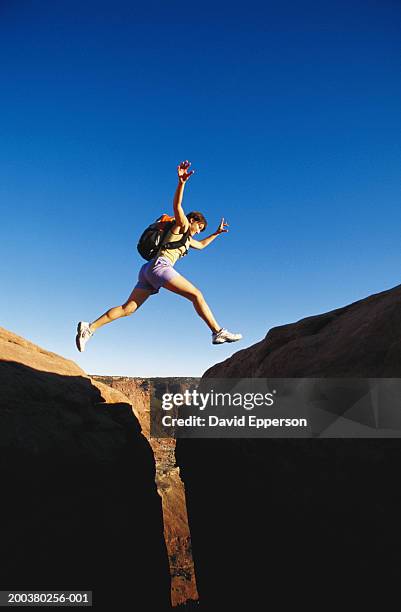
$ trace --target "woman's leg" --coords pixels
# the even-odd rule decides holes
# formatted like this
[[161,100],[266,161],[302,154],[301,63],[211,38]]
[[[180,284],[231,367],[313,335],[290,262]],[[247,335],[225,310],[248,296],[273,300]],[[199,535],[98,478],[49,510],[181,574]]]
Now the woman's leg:
[[90,331],[93,332],[102,326],[115,320],[122,317],[128,316],[134,313],[153,292],[152,290],[137,288],[135,288],[132,292],[127,300],[123,305],[111,308],[100,317],[90,324]]
[[221,327],[217,322],[214,317],[200,290],[197,288],[180,274],[175,275],[170,280],[163,283],[163,287],[188,299],[192,302],[197,313],[206,323],[212,332],[216,332],[220,331]]

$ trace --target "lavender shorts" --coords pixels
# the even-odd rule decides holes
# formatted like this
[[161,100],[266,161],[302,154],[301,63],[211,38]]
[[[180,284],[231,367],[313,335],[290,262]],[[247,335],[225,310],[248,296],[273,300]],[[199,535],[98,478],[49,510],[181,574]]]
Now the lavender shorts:
[[156,294],[163,285],[165,281],[168,281],[179,274],[173,267],[170,261],[165,257],[159,257],[155,260],[151,260],[142,266],[139,272],[138,281],[134,288],[148,289],[152,291],[152,294]]

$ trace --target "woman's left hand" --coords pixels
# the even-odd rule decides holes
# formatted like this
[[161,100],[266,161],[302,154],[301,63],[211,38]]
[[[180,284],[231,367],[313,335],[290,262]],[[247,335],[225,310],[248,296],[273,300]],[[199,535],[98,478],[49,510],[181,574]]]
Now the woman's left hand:
[[185,184],[189,178],[194,172],[194,170],[189,170],[190,165],[192,164],[188,160],[181,162],[177,167],[177,172],[179,181],[181,184]]
[[227,227],[228,225],[229,224],[224,221],[224,218],[222,218],[219,226],[215,233],[218,234],[224,233],[229,231],[226,229],[224,229],[226,225]]

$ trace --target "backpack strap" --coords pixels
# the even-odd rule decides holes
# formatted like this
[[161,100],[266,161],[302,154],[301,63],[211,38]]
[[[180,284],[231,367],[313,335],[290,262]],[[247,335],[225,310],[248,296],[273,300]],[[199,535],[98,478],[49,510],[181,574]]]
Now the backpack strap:
[[162,244],[160,248],[162,249],[171,250],[179,248],[182,246],[185,246],[188,236],[190,232],[190,228],[187,228],[189,229],[185,232],[180,240],[169,242]]

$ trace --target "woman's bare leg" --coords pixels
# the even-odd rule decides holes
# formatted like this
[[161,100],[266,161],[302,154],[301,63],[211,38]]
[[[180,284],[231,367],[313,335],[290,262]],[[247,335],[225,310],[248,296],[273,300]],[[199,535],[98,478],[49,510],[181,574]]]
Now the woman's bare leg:
[[90,324],[90,330],[93,332],[104,325],[122,317],[128,316],[134,313],[152,293],[151,290],[136,288],[132,292],[127,300],[123,305],[111,308],[100,317]]
[[212,332],[216,332],[220,331],[221,327],[215,319],[210,308],[206,302],[201,291],[197,288],[180,274],[163,284],[163,287],[188,299],[192,302],[197,313],[206,323]]

